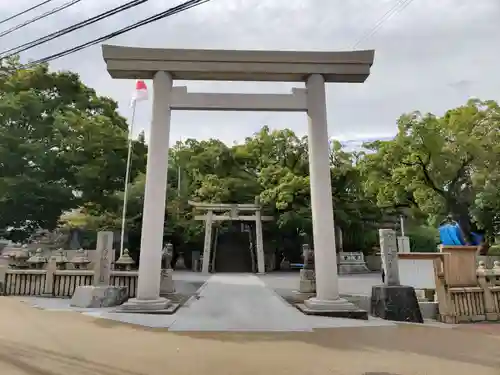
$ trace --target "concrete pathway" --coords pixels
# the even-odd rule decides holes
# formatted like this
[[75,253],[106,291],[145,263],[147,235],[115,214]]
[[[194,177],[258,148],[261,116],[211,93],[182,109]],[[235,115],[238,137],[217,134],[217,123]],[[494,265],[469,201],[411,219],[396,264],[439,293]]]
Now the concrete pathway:
[[[171,331],[229,331],[264,332],[283,331],[288,332],[311,331],[317,328],[359,327],[376,326],[395,326],[393,323],[377,319],[366,321],[320,317],[306,316],[286,302],[266,285],[264,281],[253,275],[243,274],[226,274],[211,276],[204,285],[200,288],[198,296],[192,298],[173,315],[158,315],[119,313],[114,313],[106,309],[94,309],[83,313],[87,315],[154,328],[167,328]],[[72,310],[82,312],[81,309],[74,309],[69,306],[69,300],[43,299],[32,299],[31,303],[39,308],[53,310]]]
[[287,303],[272,290],[266,287],[265,283],[257,277],[252,275],[228,275],[213,275],[202,288],[198,298],[185,308],[179,310],[174,323],[170,327],[170,331],[310,331],[314,328],[322,327],[359,326],[378,324],[387,325],[387,323],[378,321],[369,322],[306,316]]

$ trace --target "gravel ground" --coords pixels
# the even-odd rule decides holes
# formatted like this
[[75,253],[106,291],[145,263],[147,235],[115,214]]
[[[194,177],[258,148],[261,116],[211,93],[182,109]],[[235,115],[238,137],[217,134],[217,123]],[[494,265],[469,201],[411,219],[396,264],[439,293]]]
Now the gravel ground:
[[472,325],[446,329],[406,324],[390,327],[348,328],[327,329],[297,333],[175,333],[160,329],[145,328],[104,319],[98,319],[73,312],[58,312],[35,309],[14,298],[0,297],[0,374],[5,375],[89,375],[93,374],[114,375],[162,375],[166,374],[227,375],[334,374],[357,375],[441,375],[445,374],[464,375],[500,375],[499,347],[500,343],[500,331],[493,325]]

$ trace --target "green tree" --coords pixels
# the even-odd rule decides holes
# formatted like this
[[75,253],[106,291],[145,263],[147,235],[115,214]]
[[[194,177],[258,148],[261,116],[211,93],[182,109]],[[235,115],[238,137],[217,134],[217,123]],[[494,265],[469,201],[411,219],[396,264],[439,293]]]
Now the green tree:
[[488,101],[470,100],[466,105],[448,111],[441,117],[430,114],[423,115],[419,112],[403,115],[398,121],[398,133],[394,140],[386,142],[375,142],[368,145],[372,152],[365,157],[362,164],[366,179],[365,186],[368,193],[375,196],[380,206],[403,207],[410,207],[424,213],[435,226],[446,214],[453,214],[468,238],[472,230],[482,227],[491,236],[494,231],[491,218],[484,217],[485,208],[495,206],[499,200],[490,191],[500,170],[500,108],[496,102]]
[[[108,98],[98,96],[92,89],[84,85],[76,74],[69,72],[49,72],[47,65],[40,65],[33,68],[21,69],[17,58],[1,61],[0,70],[0,211],[0,227],[54,228],[63,212],[90,202],[95,205],[104,205],[115,192],[123,187],[127,148],[127,124],[125,119],[118,114],[116,102]],[[146,144],[136,141],[134,147],[132,177],[145,168]]]
[[[298,137],[289,129],[271,131],[267,126],[263,128],[240,144],[231,147],[218,140],[199,141],[192,139],[177,143],[171,148],[167,181],[165,241],[170,241],[185,251],[203,247],[203,224],[193,220],[193,212],[187,200],[228,203],[252,203],[258,195],[261,199],[266,215],[275,216],[275,222],[265,222],[266,241],[272,241],[276,247],[292,258],[299,256],[301,245],[304,241],[312,241],[312,221],[311,217],[307,137]],[[344,151],[339,143],[334,143],[331,152],[332,197],[337,225],[344,229],[344,249],[360,251],[373,246],[375,224],[379,221],[380,211],[364,192],[360,173],[357,163],[360,155]],[[136,238],[140,237],[145,176],[140,174],[129,188],[128,219],[127,228]],[[107,212],[100,212],[103,222],[110,223],[109,217],[114,215],[115,221],[119,226],[123,193],[117,192],[114,203],[108,206]],[[222,226],[228,223],[217,223]]]

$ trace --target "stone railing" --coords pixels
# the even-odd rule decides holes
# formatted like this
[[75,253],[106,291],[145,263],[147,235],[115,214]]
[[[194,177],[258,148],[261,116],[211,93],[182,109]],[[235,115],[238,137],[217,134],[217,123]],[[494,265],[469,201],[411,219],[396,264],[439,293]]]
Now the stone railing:
[[440,257],[435,257],[434,264],[436,287],[436,293],[439,311],[439,318],[442,322],[455,324],[464,322],[487,321],[500,321],[500,261],[495,261],[492,268],[487,268],[484,261],[479,261],[479,267],[475,267],[476,252],[475,248],[462,247],[442,248]]
[[128,287],[129,298],[133,298],[136,297],[136,294],[138,282],[138,271],[118,271],[112,270],[110,277],[110,285],[119,286],[124,286]]
[[46,294],[58,297],[68,298],[72,296],[77,286],[93,285],[95,272],[92,270],[57,270],[52,274],[48,273],[46,277],[47,280],[53,279],[52,291],[49,285],[46,291]]
[[70,298],[78,286],[93,285],[104,285],[127,286],[129,297],[135,297],[136,293],[138,276],[137,271],[133,270],[135,263],[126,251],[115,263],[114,252],[106,250],[110,245],[109,234],[101,231],[98,235],[98,248],[93,253],[94,259],[90,260],[87,256],[87,252],[81,250],[77,251],[71,260],[66,259],[66,253],[63,249],[58,251],[48,259],[43,254],[42,249],[38,249],[34,254],[30,254],[27,248],[22,248],[9,255],[9,265],[0,267],[0,293],[9,296],[41,296]]
[[19,296],[27,295],[40,296],[45,294],[46,275],[47,271],[45,270],[21,270],[7,269],[4,267],[0,271],[0,282],[3,286],[2,294],[7,295],[21,295]]
[[[20,269],[0,267],[0,285],[3,285],[2,295],[31,296],[47,296],[68,298],[72,296],[76,287],[87,285],[97,285],[95,277],[96,271],[92,269],[59,269],[52,267],[50,261],[44,269]],[[136,296],[138,272],[133,270],[129,271],[117,270],[110,270],[108,285],[123,286],[127,286],[130,299]]]

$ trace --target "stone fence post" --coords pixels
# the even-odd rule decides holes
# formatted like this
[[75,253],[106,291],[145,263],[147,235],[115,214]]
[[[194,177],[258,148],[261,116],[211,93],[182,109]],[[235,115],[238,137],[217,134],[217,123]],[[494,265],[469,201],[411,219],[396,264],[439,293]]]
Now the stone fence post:
[[8,268],[7,266],[0,266],[0,295],[2,295],[6,292],[5,291],[6,273]]
[[493,269],[487,269],[484,261],[480,261],[476,272],[479,286],[483,289],[484,301],[485,313],[485,317],[487,321],[497,321],[500,317],[500,310],[497,308],[496,297],[493,292],[492,288],[496,288],[496,277],[500,275],[500,262],[496,261]]
[[45,283],[44,288],[43,295],[48,296],[52,296],[53,294],[54,286],[55,272],[57,269],[57,260],[56,258],[51,256],[48,260],[47,264],[46,265],[46,270]]

